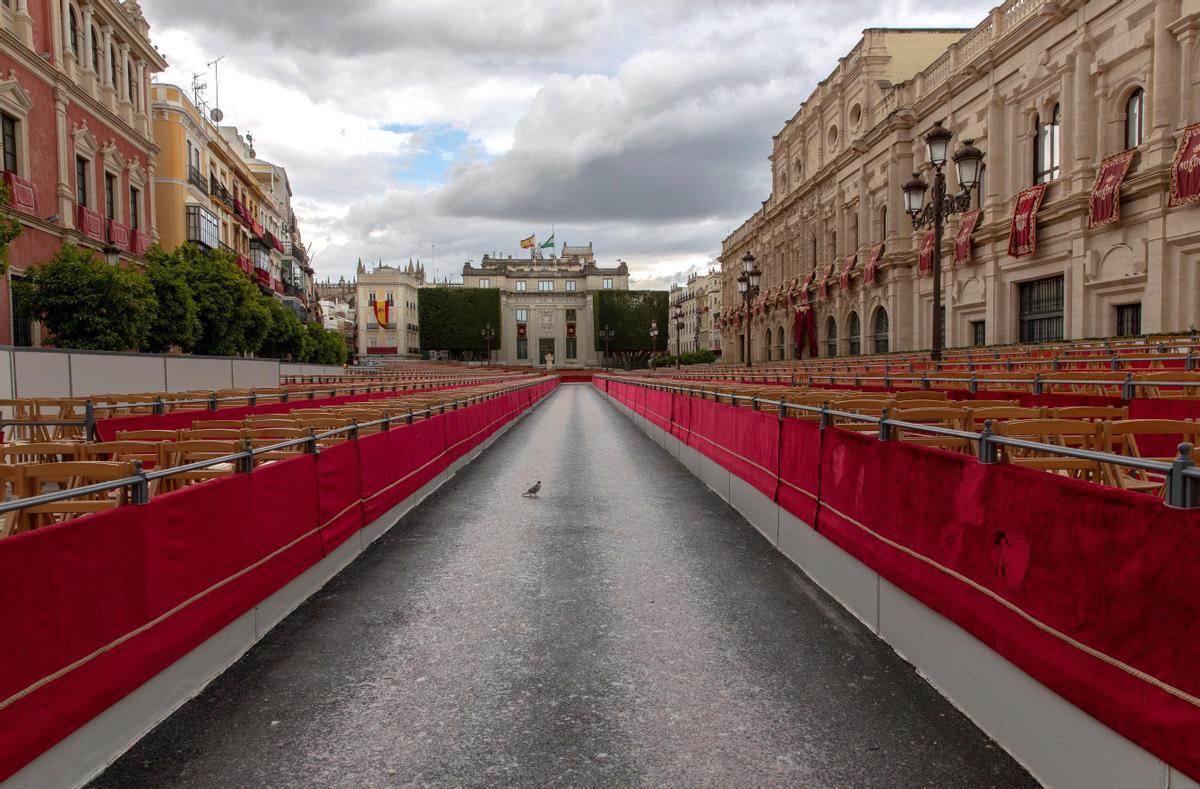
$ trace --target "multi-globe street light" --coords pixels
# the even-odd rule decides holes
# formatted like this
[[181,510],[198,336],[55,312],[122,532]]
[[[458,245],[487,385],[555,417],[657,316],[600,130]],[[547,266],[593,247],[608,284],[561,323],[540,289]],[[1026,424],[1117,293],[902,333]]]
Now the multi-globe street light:
[[743,272],[737,279],[738,288],[742,295],[744,303],[744,315],[746,323],[745,338],[745,359],[747,368],[752,367],[751,350],[751,329],[750,324],[751,303],[759,291],[761,272],[756,265],[756,259],[750,251],[742,258]]
[[681,370],[681,341],[682,331],[685,326],[682,306],[677,306],[672,316],[675,322],[676,356],[676,368]]
[[487,345],[487,364],[490,365],[490,349],[492,340],[495,338],[495,331],[491,326],[489,322],[481,331],[481,335]]
[[984,153],[974,146],[972,139],[967,138],[952,158],[956,167],[960,192],[948,196],[943,169],[948,160],[953,132],[937,121],[924,137],[927,146],[929,161],[934,170],[933,190],[930,202],[925,204],[925,194],[930,185],[916,172],[903,186],[906,212],[910,215],[915,230],[932,225],[934,233],[932,252],[933,298],[933,337],[931,359],[937,364],[941,362],[944,339],[942,308],[942,277],[941,246],[945,222],[952,215],[969,211],[971,207],[971,192],[979,186]]
[[609,345],[615,334],[614,329],[613,331],[607,323],[604,328],[600,333],[600,337],[604,341],[605,351],[605,358],[606,362],[610,355]]

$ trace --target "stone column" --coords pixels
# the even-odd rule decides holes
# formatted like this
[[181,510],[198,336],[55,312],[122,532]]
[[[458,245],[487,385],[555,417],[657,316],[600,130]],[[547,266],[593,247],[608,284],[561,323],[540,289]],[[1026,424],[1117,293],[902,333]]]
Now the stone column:
[[73,53],[72,48],[73,43],[70,26],[70,7],[69,0],[60,0],[61,28],[61,51],[64,68],[71,62]]
[[147,174],[146,187],[143,191],[143,199],[145,203],[151,237],[154,242],[159,241],[160,235],[158,230],[157,211],[154,188],[156,171],[155,157],[151,156],[147,162]]
[[34,46],[33,35],[33,21],[28,8],[28,0],[17,0],[15,27],[16,34],[26,46],[31,48]]
[[1006,157],[1012,157],[1009,147],[1004,141],[1008,139],[1004,128],[1005,110],[1003,98],[994,88],[990,95],[987,116],[986,153],[987,174],[985,187],[984,204],[989,210],[988,220],[997,218],[1002,212],[1002,204],[1008,198]]
[[1189,123],[1194,121],[1199,110],[1192,85],[1196,77],[1193,65],[1198,32],[1199,21],[1193,17],[1185,23],[1171,26],[1179,44],[1181,64],[1179,86],[1180,105],[1179,110],[1180,116],[1184,121]]
[[1152,151],[1160,151],[1159,157],[1165,162],[1174,151],[1160,152],[1173,148],[1173,133],[1179,110],[1178,80],[1180,59],[1179,46],[1169,27],[1179,16],[1180,0],[1157,0],[1154,25],[1153,74],[1153,86],[1149,96],[1153,131],[1151,137]]
[[[858,218],[858,249],[861,250],[869,245],[874,235],[872,223],[872,207],[870,203],[869,178],[868,168],[865,164],[860,172]],[[860,261],[859,267],[865,265],[865,261]]]
[[1073,129],[1075,191],[1090,190],[1095,172],[1095,133],[1097,122],[1097,110],[1090,68],[1093,57],[1091,40],[1085,29],[1080,35],[1075,46],[1073,78]]
[[70,164],[75,159],[69,154],[68,137],[67,108],[69,101],[66,91],[61,88],[57,88],[54,95],[55,99],[56,140],[58,166],[57,181],[57,196],[58,212],[62,218],[62,226],[68,229],[74,228],[74,192],[69,181],[72,169]]
[[128,57],[130,48],[128,44],[123,43],[118,46],[117,56],[118,60],[117,65],[118,72],[115,78],[119,77],[117,88],[117,94],[119,98],[127,102],[132,102],[132,96],[129,90],[129,78],[128,80],[129,62]]
[[82,12],[83,36],[83,51],[79,54],[84,73],[89,74],[94,78],[96,76],[92,61],[93,39],[93,6],[84,4],[81,8]]

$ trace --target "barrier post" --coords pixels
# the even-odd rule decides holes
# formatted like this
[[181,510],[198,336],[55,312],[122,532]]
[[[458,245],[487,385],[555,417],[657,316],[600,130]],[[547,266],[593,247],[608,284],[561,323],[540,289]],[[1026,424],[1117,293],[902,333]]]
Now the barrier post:
[[353,441],[357,441],[359,437],[359,426],[356,418],[353,418],[351,424],[349,434],[349,438]]
[[1035,373],[1035,378],[1032,385],[1032,395],[1039,396],[1043,394],[1043,383],[1041,373]]
[[244,438],[242,445],[242,454],[238,457],[237,464],[237,471],[240,473],[250,473],[254,467],[254,458],[252,452],[253,446],[250,438]]
[[878,424],[878,439],[881,441],[891,441],[895,439],[893,427],[889,422],[890,414],[890,409],[886,407],[881,410],[881,418]]
[[1200,507],[1200,479],[1184,475],[1184,471],[1195,466],[1191,456],[1193,445],[1185,442],[1178,445],[1178,453],[1167,476],[1165,498],[1167,506],[1174,508],[1187,509]]
[[155,402],[153,408],[154,415],[160,416],[166,413],[165,403],[161,397],[155,399]]
[[995,464],[999,462],[998,446],[992,439],[994,435],[991,419],[987,419],[980,434],[978,450],[978,459],[981,464]]
[[1130,371],[1126,376],[1122,384],[1122,399],[1128,401],[1134,399],[1136,396],[1136,384],[1134,383],[1132,374]]
[[249,398],[249,406],[254,408],[257,404],[257,394],[255,391],[251,391]]
[[832,416],[829,412],[830,408],[830,400],[823,400],[821,408],[819,428],[822,430],[829,428],[833,426]]
[[218,410],[219,406],[217,398],[215,392],[211,392],[208,401],[208,409],[214,412]]
[[95,412],[94,405],[91,399],[88,399],[85,404],[84,419],[85,435],[86,441],[91,442],[95,441],[96,436],[95,431]]
[[977,394],[978,390],[978,382],[976,377],[972,375],[968,383],[968,390],[972,395]]
[[149,482],[144,471],[142,461],[136,459],[133,461],[134,475],[139,480],[132,485],[131,496],[131,504],[139,506],[148,504],[150,497]]
[[317,455],[320,451],[315,432],[310,428],[310,435],[304,446],[304,450],[306,454]]

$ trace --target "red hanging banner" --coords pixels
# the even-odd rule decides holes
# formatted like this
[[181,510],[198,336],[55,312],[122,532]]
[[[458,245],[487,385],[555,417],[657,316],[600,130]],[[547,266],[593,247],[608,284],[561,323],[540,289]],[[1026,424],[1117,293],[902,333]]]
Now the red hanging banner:
[[807,275],[802,282],[800,288],[800,298],[802,302],[807,302],[809,299],[809,295],[811,288],[816,276],[816,271],[814,270]]
[[818,292],[818,298],[824,300],[828,298],[828,288],[829,280],[833,273],[836,264],[830,262],[823,270],[817,282]]
[[932,274],[933,270],[933,251],[935,236],[935,230],[929,229],[923,239],[919,254],[918,265],[918,276],[928,276]]
[[1200,200],[1200,124],[1194,124],[1184,129],[1182,138],[1174,160],[1171,176],[1168,206],[1175,207]]
[[879,260],[883,252],[884,246],[881,242],[871,247],[864,273],[864,285],[872,285],[877,281],[878,265]]
[[1039,184],[1019,192],[1017,197],[1010,229],[1009,254],[1015,257],[1021,257],[1033,254],[1036,250],[1036,216],[1047,188],[1047,184]]
[[850,279],[851,273],[857,261],[856,254],[852,254],[847,257],[843,263],[839,279],[842,292],[848,292],[850,288]]
[[955,240],[955,250],[954,265],[969,265],[972,261],[972,235],[976,227],[981,212],[977,209],[964,215]]
[[1089,202],[1088,228],[1094,228],[1118,222],[1120,218],[1120,186],[1130,167],[1134,151],[1128,150],[1102,160],[1097,177],[1092,189]]

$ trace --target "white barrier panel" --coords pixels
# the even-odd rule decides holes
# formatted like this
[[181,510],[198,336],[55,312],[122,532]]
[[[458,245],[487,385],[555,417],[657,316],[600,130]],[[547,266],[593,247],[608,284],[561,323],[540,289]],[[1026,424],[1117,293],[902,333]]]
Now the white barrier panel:
[[230,360],[221,358],[184,357],[172,358],[168,357],[166,363],[166,392],[176,392],[198,390],[219,390],[233,388],[233,368]]
[[66,352],[36,350],[13,352],[13,363],[14,396],[19,398],[42,397],[71,397],[70,355]]
[[233,388],[274,388],[280,385],[280,364],[277,360],[259,359],[235,359],[231,361]]
[[80,352],[70,352],[71,389],[70,396],[83,397],[100,394],[122,394],[161,391],[165,390],[166,376],[165,357],[154,355],[145,356]]

